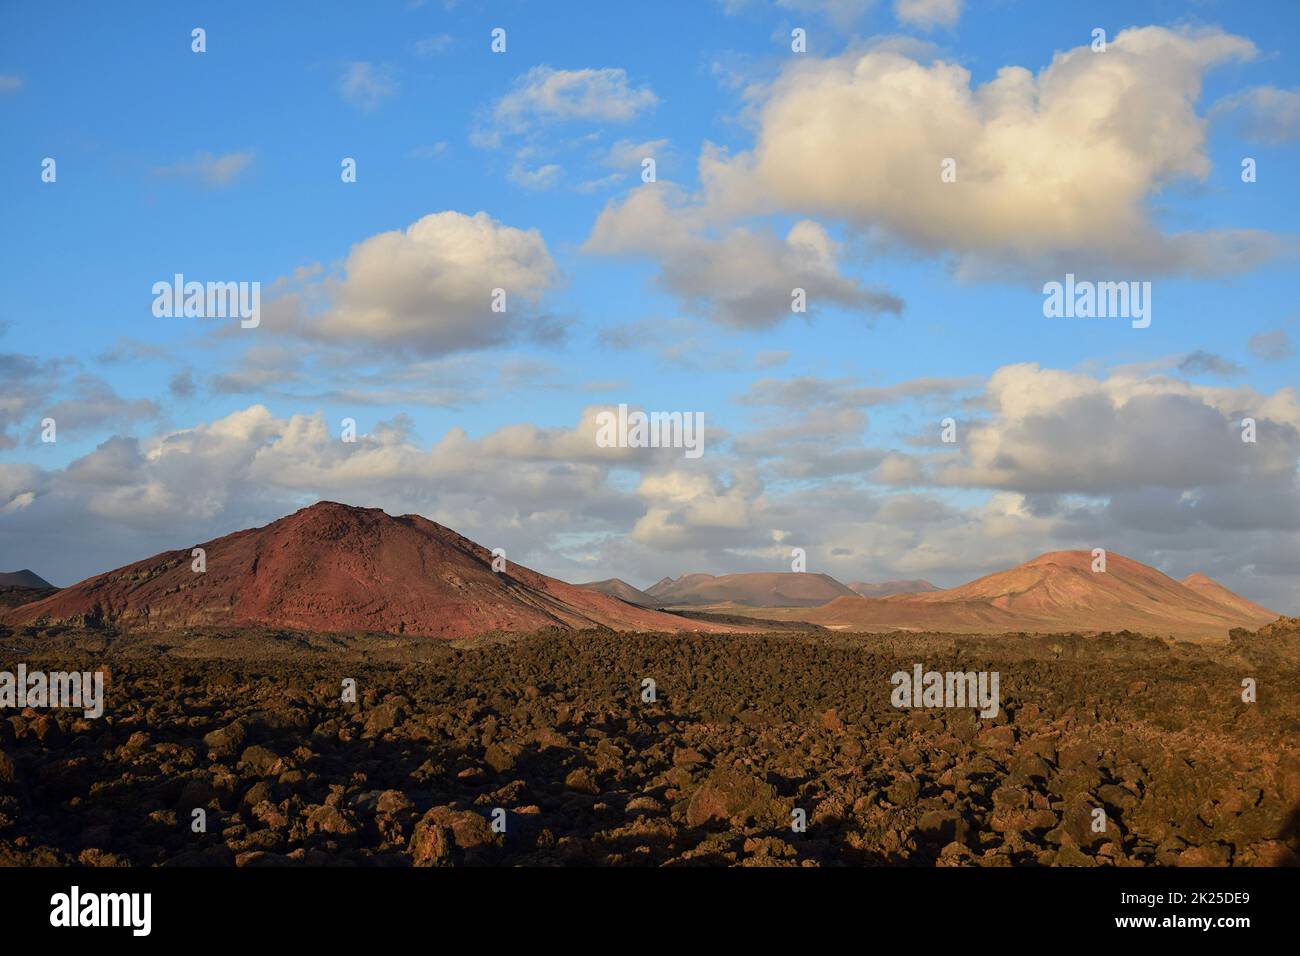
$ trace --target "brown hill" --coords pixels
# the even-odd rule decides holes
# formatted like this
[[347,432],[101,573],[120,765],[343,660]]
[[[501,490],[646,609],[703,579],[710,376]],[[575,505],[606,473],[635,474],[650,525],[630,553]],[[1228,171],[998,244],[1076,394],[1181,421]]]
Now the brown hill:
[[27,568],[16,572],[0,572],[0,587],[6,587],[36,589],[49,589],[54,586]]
[[1255,617],[1273,620],[1277,615],[1260,605],[1230,590],[1218,582],[1198,572],[1181,579],[1182,584],[1221,606],[1248,617]]
[[204,625],[259,625],[325,632],[370,631],[456,638],[494,631],[527,632],[550,626],[578,629],[601,626],[632,631],[731,631],[739,628],[682,618],[643,608],[539,574],[512,562],[500,574],[492,571],[490,551],[445,527],[417,515],[393,517],[381,511],[323,501],[260,528],[242,531],[199,545],[206,551],[206,573],[193,572],[190,548],[168,552],[73,585],[52,596],[0,614],[4,623],[79,622],[149,630]]
[[848,584],[849,588],[858,594],[865,597],[883,597],[895,594],[931,592],[942,590],[924,579],[903,580],[889,581],[874,584],[866,582],[852,582]]
[[684,574],[677,578],[665,577],[651,586],[645,589],[646,593],[658,600],[660,596],[675,591],[681,591],[716,579],[714,575],[702,573]]
[[1107,557],[1107,572],[1093,573],[1090,551],[1063,551],[1044,554],[1018,567],[984,577],[957,588],[921,594],[904,594],[876,599],[859,597],[841,598],[804,615],[808,621],[841,630],[916,630],[983,633],[1018,631],[1038,632],[1128,630],[1181,637],[1224,637],[1232,627],[1258,628],[1278,616],[1223,589],[1232,601],[1220,595],[1213,599],[1153,568],[1112,552]]
[[580,584],[576,586],[620,599],[629,603],[649,608],[656,608],[662,606],[653,596],[618,578],[613,578],[605,580]]
[[699,606],[754,607],[818,607],[842,596],[852,596],[854,592],[826,574],[794,572],[760,572],[716,576],[705,574],[684,575],[677,579],[665,579],[646,591],[661,606],[686,607]]

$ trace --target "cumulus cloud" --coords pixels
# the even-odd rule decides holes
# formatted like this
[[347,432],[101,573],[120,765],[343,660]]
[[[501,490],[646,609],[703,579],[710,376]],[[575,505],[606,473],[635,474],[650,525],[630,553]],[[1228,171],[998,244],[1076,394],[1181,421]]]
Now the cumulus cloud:
[[[509,227],[480,212],[472,216],[450,211],[427,215],[406,228],[376,234],[353,246],[337,275],[306,274],[277,284],[278,297],[263,306],[262,329],[301,336],[325,342],[367,346],[390,352],[411,352],[427,356],[502,344],[517,335],[533,331],[531,309],[556,282],[559,274],[539,231]],[[504,311],[493,311],[496,289],[504,290]]]
[[[1249,59],[1257,53],[1251,41],[1216,30],[1175,30],[1147,27],[1121,31],[1102,54],[1083,46],[1059,53],[1037,74],[1019,66],[1003,66],[991,80],[974,86],[967,68],[942,60],[924,61],[888,45],[829,59],[796,58],[756,102],[757,135],[754,149],[734,155],[708,148],[699,161],[709,209],[715,216],[778,212],[840,220],[867,235],[882,234],[926,252],[954,255],[965,275],[1013,272],[1022,276],[1106,270],[1145,276],[1157,273],[1223,274],[1251,266],[1281,249],[1282,241],[1269,234],[1240,229],[1166,234],[1150,216],[1149,199],[1178,178],[1205,179],[1211,167],[1205,151],[1205,120],[1195,111],[1204,72],[1219,64]],[[941,181],[941,162],[956,160],[956,182]]]
[[701,311],[722,324],[745,328],[769,327],[792,315],[792,289],[804,289],[808,312],[814,314],[827,304],[873,314],[881,312],[900,313],[904,304],[895,296],[867,287],[841,274],[839,267],[840,250],[824,228],[812,220],[797,221],[783,238],[765,228],[730,227],[714,232],[674,184],[663,182],[640,187],[621,202],[612,202],[600,213],[583,251],[610,255],[654,257],[660,265],[659,284],[686,308]]
[[639,543],[664,551],[679,551],[687,549],[728,547],[762,542],[762,532],[755,518],[757,479],[751,474],[746,474],[727,485],[715,475],[701,472],[669,471],[645,476],[637,487],[637,494],[645,503],[645,512],[632,528],[632,538]]
[[[958,485],[993,487],[1025,493],[1077,493],[1101,496],[1154,488],[1195,495],[1198,489],[1227,488],[1238,494],[1250,487],[1254,495],[1269,487],[1291,501],[1274,518],[1281,526],[1294,526],[1300,517],[1295,468],[1300,454],[1300,400],[1292,387],[1265,396],[1252,389],[1203,386],[1168,378],[1104,377],[1021,364],[1001,367],[989,380],[985,399],[992,416],[971,426],[959,439],[961,458],[940,470],[941,482]],[[1246,417],[1256,418],[1258,441],[1243,443],[1241,421]]]

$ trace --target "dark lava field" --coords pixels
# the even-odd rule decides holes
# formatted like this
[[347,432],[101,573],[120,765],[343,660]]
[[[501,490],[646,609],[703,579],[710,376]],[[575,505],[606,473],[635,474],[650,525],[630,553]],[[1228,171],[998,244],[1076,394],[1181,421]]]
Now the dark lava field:
[[[1136,635],[967,637],[908,634],[657,635],[562,631],[455,643],[394,637],[210,631],[141,637],[64,629],[0,629],[0,669],[104,670],[107,688],[104,717],[88,720],[76,711],[0,710],[0,864],[281,866],[290,865],[439,866],[455,865],[1046,866],[1295,865],[1300,851],[1300,630],[1273,627],[1220,647],[1200,647]],[[997,671],[1002,708],[991,720],[967,708],[905,710],[892,707],[890,675],[918,663],[928,670]],[[1242,702],[1242,679],[1257,681],[1258,702]],[[345,681],[355,681],[356,701],[344,700]]]

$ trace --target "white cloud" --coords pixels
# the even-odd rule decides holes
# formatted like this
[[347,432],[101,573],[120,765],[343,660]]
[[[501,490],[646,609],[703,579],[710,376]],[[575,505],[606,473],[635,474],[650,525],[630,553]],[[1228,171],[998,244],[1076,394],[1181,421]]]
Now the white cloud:
[[551,545],[553,535],[631,526],[641,509],[633,493],[615,490],[606,482],[610,467],[637,460],[655,462],[658,451],[599,448],[595,441],[597,408],[587,409],[577,427],[544,429],[524,424],[509,426],[476,440],[456,427],[427,449],[414,444],[407,421],[379,422],[351,443],[342,442],[320,414],[279,417],[257,403],[210,422],[144,439],[111,438],[64,469],[49,470],[0,462],[0,509],[22,513],[22,524],[0,524],[0,543],[9,554],[12,542],[21,542],[22,560],[59,570],[58,578],[93,573],[190,540],[197,541],[270,520],[322,496],[399,513],[417,511],[482,540],[508,547],[513,560],[525,561],[530,549]]
[[[1296,496],[1296,463],[1300,453],[1300,401],[1294,388],[1283,388],[1269,396],[1250,389],[1196,385],[1173,378],[1113,376],[1106,378],[1022,364],[1001,367],[989,380],[985,399],[993,417],[974,424],[959,439],[961,457],[940,470],[940,479],[947,484],[993,487],[1025,493],[1111,495],[1151,488],[1182,491],[1212,488],[1252,489],[1251,495]],[[1300,500],[1294,500],[1273,518],[1280,525],[1300,521]],[[1257,420],[1258,442],[1242,442],[1241,420],[1248,416]]]
[[751,474],[726,486],[717,476],[701,472],[669,471],[645,476],[637,487],[637,494],[645,503],[645,512],[637,521],[631,532],[632,540],[659,550],[676,551],[704,547],[726,547],[742,543],[755,543],[757,532],[754,497],[759,488],[757,481]]
[[543,65],[534,67],[516,81],[511,91],[497,101],[492,111],[493,118],[504,129],[518,132],[535,126],[558,122],[584,121],[621,123],[629,121],[656,106],[659,100],[649,87],[632,87],[625,70],[618,68],[559,70]]
[[444,33],[419,39],[415,45],[416,53],[421,56],[430,56],[439,55],[447,51],[455,40],[450,34]]
[[794,224],[783,239],[768,229],[727,228],[713,234],[698,209],[689,205],[680,189],[670,183],[661,182],[636,189],[620,203],[611,202],[599,216],[583,250],[606,255],[650,256],[661,265],[660,284],[686,307],[701,310],[717,321],[737,327],[769,327],[792,315],[792,289],[801,288],[806,292],[808,313],[815,315],[827,304],[869,312],[901,312],[902,301],[886,293],[869,289],[839,273],[839,249],[823,227],[807,219]]
[[[851,27],[865,15],[875,4],[875,0],[777,0],[777,7],[797,13],[814,14],[823,16],[839,29],[847,29]],[[752,0],[720,0],[727,14],[735,14],[746,10],[756,5]]]
[[77,359],[45,360],[19,353],[0,353],[0,450],[16,447],[22,442],[37,445],[45,417],[54,419],[57,438],[82,437],[107,428],[127,429],[141,422],[157,420],[160,415],[159,405],[151,399],[122,397],[103,377],[81,370]]
[[639,141],[624,139],[613,144],[604,155],[601,162],[608,168],[623,170],[635,169],[639,172],[645,158],[652,158],[656,160],[656,166],[671,150],[670,141],[665,138],[655,140]]
[[386,99],[395,95],[398,90],[398,85],[389,68],[362,61],[355,61],[348,64],[338,81],[339,92],[347,102],[364,112],[373,111]]
[[167,177],[176,177],[188,179],[209,187],[218,187],[231,185],[251,164],[255,155],[251,149],[223,154],[214,154],[204,151],[197,152],[192,158],[154,169],[155,175]]
[[[1209,173],[1204,120],[1195,109],[1205,71],[1218,64],[1252,58],[1256,51],[1250,41],[1215,30],[1190,31],[1148,27],[1121,31],[1101,54],[1082,46],[1063,52],[1039,73],[1008,65],[983,85],[972,86],[968,69],[942,60],[925,62],[888,45],[831,59],[795,58],[756,104],[757,139],[753,150],[733,156],[711,147],[700,158],[708,211],[715,218],[778,212],[840,220],[867,235],[879,232],[933,254],[953,253],[967,275],[1009,271],[1033,277],[1105,269],[1146,276],[1156,272],[1228,273],[1253,265],[1280,249],[1280,239],[1246,229],[1167,234],[1150,218],[1149,201],[1163,186],[1180,178],[1204,179]],[[941,162],[956,160],[957,182],[941,181]]]
[[438,142],[417,147],[411,150],[407,154],[408,158],[424,160],[433,159],[442,155],[446,152],[448,145],[446,141],[438,141]]
[[607,176],[580,181],[574,188],[581,193],[591,193],[614,187],[626,178],[622,173],[612,173]]
[[976,388],[982,383],[978,377],[952,378],[925,376],[886,386],[865,386],[847,379],[827,379],[814,376],[800,376],[787,379],[761,379],[753,383],[750,388],[739,400],[742,404],[802,409],[822,405],[845,407],[867,407],[900,403],[911,400],[935,400],[954,401],[954,396]]
[[[523,330],[531,309],[557,280],[557,270],[540,232],[509,227],[480,212],[472,216],[448,211],[427,215],[404,229],[380,233],[354,245],[342,265],[342,275],[281,282],[282,296],[264,305],[262,328],[342,344],[362,344],[388,351],[434,355],[501,344]],[[493,311],[494,289],[505,290],[505,312]]]
[[512,167],[507,177],[509,181],[523,188],[535,191],[542,191],[552,188],[559,180],[562,174],[562,167],[557,164],[544,164],[538,167],[530,169],[517,161]]
[[961,16],[963,0],[895,0],[894,6],[895,14],[899,21],[923,29],[932,29],[939,26],[950,27],[955,25]]
[[1260,86],[1226,97],[1215,104],[1210,115],[1230,117],[1240,135],[1250,140],[1268,145],[1280,145],[1300,139],[1300,89],[1280,89],[1270,86]]

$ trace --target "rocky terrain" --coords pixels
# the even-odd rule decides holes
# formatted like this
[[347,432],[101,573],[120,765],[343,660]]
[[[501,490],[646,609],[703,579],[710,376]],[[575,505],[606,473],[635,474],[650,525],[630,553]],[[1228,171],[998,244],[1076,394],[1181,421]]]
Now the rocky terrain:
[[44,599],[58,592],[58,588],[46,587],[11,586],[0,585],[0,609],[17,607]]
[[[93,721],[71,712],[0,711],[0,863],[119,865],[737,865],[1098,866],[1295,865],[1300,805],[1300,621],[1293,618],[1212,648],[1128,634],[976,637],[924,634],[636,634],[558,629],[465,641],[275,630],[184,629],[138,633],[25,626],[0,628],[0,667],[103,668],[108,686],[105,716]],[[927,669],[997,670],[1001,679],[1001,710],[988,721],[968,709],[895,709],[889,675],[919,663]],[[1241,701],[1242,679],[1258,682],[1258,703]],[[206,815],[206,832],[192,832],[196,808]],[[355,680],[356,702],[342,700],[341,687]],[[806,832],[791,829],[796,809],[806,814]],[[1092,828],[1097,808],[1105,811],[1104,831]],[[655,700],[645,700],[645,679],[654,680]]]

